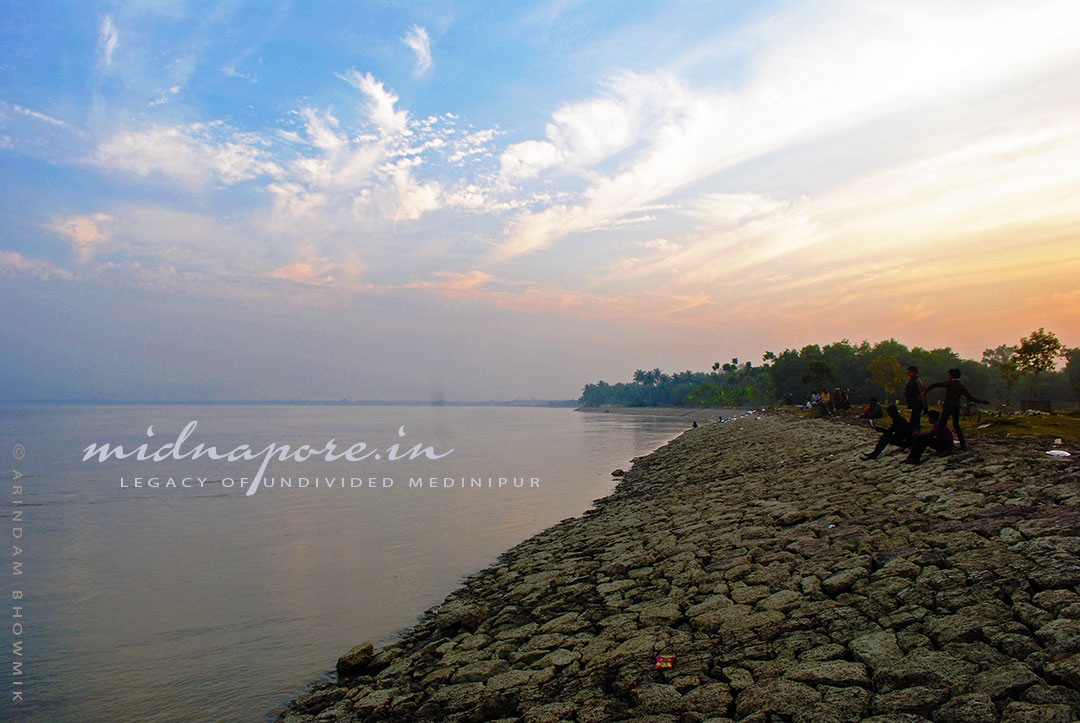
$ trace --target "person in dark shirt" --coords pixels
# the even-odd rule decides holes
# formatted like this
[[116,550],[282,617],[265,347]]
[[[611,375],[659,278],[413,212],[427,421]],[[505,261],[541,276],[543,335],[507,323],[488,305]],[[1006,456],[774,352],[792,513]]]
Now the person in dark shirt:
[[932,424],[931,430],[927,432],[921,432],[914,435],[911,449],[908,456],[904,461],[911,464],[919,464],[923,453],[928,447],[940,451],[951,451],[953,447],[953,436],[946,423],[946,418],[935,410],[928,410],[927,415]]
[[906,404],[910,412],[909,424],[916,431],[921,430],[921,416],[928,409],[924,397],[926,388],[918,376],[918,370],[916,366],[908,366],[907,371],[909,380],[906,385],[904,391]]
[[914,431],[909,422],[900,415],[897,406],[891,403],[886,410],[892,422],[892,426],[888,428],[882,428],[874,425],[875,431],[880,431],[881,435],[872,453],[860,456],[863,461],[875,460],[885,448],[890,444],[903,448],[911,447]]
[[959,423],[960,403],[962,398],[966,398],[973,402],[981,404],[989,404],[989,400],[983,400],[973,397],[963,383],[959,381],[961,374],[960,369],[956,368],[948,370],[948,381],[935,383],[928,386],[921,396],[924,398],[929,391],[940,387],[945,390],[943,409],[941,414],[943,426],[952,416],[952,422],[961,450],[967,450],[966,441]]
[[870,397],[869,404],[863,411],[862,418],[867,419],[880,419],[884,414],[880,404],[875,397]]

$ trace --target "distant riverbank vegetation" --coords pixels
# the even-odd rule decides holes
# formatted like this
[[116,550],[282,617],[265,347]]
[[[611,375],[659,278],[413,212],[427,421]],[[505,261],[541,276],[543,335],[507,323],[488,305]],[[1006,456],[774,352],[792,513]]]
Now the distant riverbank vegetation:
[[864,402],[873,396],[880,400],[899,399],[907,379],[906,368],[914,364],[925,383],[944,380],[948,369],[960,368],[963,381],[975,395],[994,399],[998,403],[1013,405],[1026,398],[1069,403],[1080,400],[1080,348],[1065,348],[1053,333],[1040,328],[1014,345],[1003,345],[985,350],[980,361],[963,359],[949,347],[938,349],[909,348],[893,339],[872,344],[866,341],[854,346],[846,339],[823,346],[811,345],[777,354],[766,350],[759,365],[734,359],[726,363],[716,362],[709,372],[684,371],[668,374],[659,369],[635,371],[631,381],[611,384],[604,381],[586,384],[578,402],[584,406],[616,405],[635,406],[738,406],[746,404],[802,403],[810,392],[838,388],[851,390],[851,400]]

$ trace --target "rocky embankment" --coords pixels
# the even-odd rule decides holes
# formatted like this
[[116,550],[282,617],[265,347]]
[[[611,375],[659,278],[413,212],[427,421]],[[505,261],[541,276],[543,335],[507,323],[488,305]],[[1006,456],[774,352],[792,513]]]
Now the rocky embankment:
[[[919,467],[901,464],[902,453],[863,464],[855,458],[876,438],[867,430],[777,413],[694,429],[635,464],[614,493],[580,518],[567,520],[508,551],[495,565],[473,576],[399,643],[377,651],[359,645],[338,661],[339,680],[293,702],[282,721],[619,721],[890,721],[1069,723],[1080,718],[1080,471],[1072,458],[1051,458],[1043,441],[972,439],[970,452],[929,458]],[[672,668],[653,669],[658,655],[675,656]]]

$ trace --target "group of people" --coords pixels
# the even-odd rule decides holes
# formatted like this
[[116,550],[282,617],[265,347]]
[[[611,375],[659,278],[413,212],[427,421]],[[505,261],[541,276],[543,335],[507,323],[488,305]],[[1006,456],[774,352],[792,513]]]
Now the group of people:
[[[895,404],[890,404],[885,410],[891,421],[891,426],[886,428],[873,426],[881,435],[873,451],[861,457],[864,461],[874,459],[891,444],[909,450],[905,463],[919,464],[926,450],[951,451],[954,446],[953,432],[961,450],[967,450],[966,440],[960,425],[961,399],[966,398],[976,403],[985,404],[990,402],[975,398],[960,380],[961,373],[960,369],[949,369],[948,380],[925,386],[919,377],[917,367],[911,365],[907,371],[909,379],[904,390],[905,402],[910,412],[908,420],[901,416]],[[927,393],[935,388],[944,388],[945,396],[941,412],[929,408],[926,401]],[[922,418],[925,414],[931,425],[928,431],[922,431]],[[947,426],[951,417],[952,431]]]
[[831,415],[851,408],[850,398],[851,398],[850,388],[842,390],[837,386],[831,393],[828,389],[824,389],[820,392],[814,392],[808,395],[803,408],[810,409],[818,405],[822,406],[826,414]]

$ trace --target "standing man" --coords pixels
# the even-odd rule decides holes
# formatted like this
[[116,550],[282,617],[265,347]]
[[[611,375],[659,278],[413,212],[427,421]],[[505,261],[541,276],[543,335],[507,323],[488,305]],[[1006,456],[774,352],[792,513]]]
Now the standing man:
[[951,416],[954,430],[960,445],[960,450],[966,450],[966,441],[959,424],[960,402],[965,397],[973,402],[981,404],[989,404],[989,400],[980,400],[971,395],[963,383],[959,381],[961,374],[960,368],[948,369],[948,381],[931,384],[923,393],[922,398],[931,390],[940,387],[945,388],[945,395],[943,409],[941,415],[940,423],[943,427]]
[[925,398],[926,388],[918,376],[918,370],[916,366],[908,366],[907,371],[909,380],[904,389],[905,400],[910,412],[909,424],[917,433],[921,428],[921,417],[927,408]]

